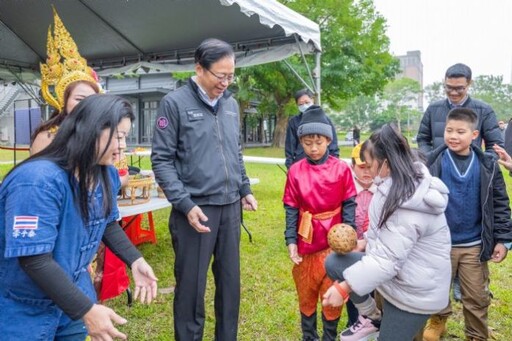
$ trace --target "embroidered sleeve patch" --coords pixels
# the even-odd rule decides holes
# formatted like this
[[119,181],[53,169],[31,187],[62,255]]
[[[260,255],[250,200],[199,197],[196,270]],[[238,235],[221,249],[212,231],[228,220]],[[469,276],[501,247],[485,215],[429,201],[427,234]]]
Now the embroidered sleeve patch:
[[16,238],[20,236],[23,237],[35,237],[35,232],[38,228],[38,216],[14,216],[13,232],[13,236]]
[[169,124],[169,122],[167,118],[163,117],[159,117],[157,120],[156,125],[159,129],[165,129]]

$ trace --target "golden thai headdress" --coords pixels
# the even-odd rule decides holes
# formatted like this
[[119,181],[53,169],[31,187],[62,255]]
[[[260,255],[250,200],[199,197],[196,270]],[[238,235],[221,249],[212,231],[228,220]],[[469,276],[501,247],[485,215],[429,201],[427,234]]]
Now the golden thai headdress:
[[[98,81],[95,73],[93,69],[87,66],[87,61],[79,54],[78,49],[74,41],[62,22],[55,9],[53,7],[54,21],[53,36],[51,24],[48,29],[47,52],[47,57],[46,64],[40,63],[42,79],[41,87],[42,94],[47,103],[61,111],[65,108],[64,95],[67,86],[76,81],[86,81],[92,84],[96,85]],[[52,94],[51,87],[53,87],[54,94]]]

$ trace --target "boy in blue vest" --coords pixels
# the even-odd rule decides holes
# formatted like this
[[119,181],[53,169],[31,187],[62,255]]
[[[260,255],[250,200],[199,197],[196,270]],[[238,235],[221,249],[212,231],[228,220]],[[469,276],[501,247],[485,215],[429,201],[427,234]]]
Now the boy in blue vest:
[[[510,218],[511,213],[505,183],[500,169],[493,155],[484,153],[472,143],[479,135],[477,128],[478,117],[473,110],[466,108],[455,108],[448,112],[444,134],[445,145],[439,147],[430,155],[427,165],[432,175],[440,178],[450,190],[449,202],[445,214],[451,234],[452,244],[451,258],[452,264],[452,275],[458,273],[460,279],[466,340],[488,340],[488,307],[490,303],[488,260],[499,264],[506,256],[507,250],[504,244],[512,241],[512,226]],[[446,321],[452,311],[450,303],[447,308],[430,318],[423,334],[423,341],[439,340],[446,331]]]

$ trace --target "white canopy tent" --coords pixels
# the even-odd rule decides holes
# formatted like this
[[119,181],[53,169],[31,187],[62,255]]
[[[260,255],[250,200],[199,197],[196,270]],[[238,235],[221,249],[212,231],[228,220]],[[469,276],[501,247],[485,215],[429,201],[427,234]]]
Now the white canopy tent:
[[[242,67],[282,60],[294,54],[317,53],[315,75],[319,75],[320,37],[319,25],[274,0],[83,0],[16,0],[12,1],[0,1],[0,81],[30,82],[38,78],[39,63],[45,61],[47,31],[52,19],[52,5],[54,5],[64,23],[76,42],[82,56],[103,76],[132,71],[142,67],[165,72],[192,71],[194,48],[205,38],[216,37],[232,44],[237,55],[237,66]],[[319,93],[319,78],[310,73],[313,89]]]

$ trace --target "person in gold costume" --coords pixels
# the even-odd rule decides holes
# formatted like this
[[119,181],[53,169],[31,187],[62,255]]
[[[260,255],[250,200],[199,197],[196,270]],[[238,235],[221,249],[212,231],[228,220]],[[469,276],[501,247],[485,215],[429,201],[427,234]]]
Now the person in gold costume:
[[87,61],[79,54],[77,46],[62,22],[55,9],[53,9],[54,17],[54,24],[53,35],[51,25],[48,31],[46,64],[41,63],[41,74],[42,78],[41,91],[44,99],[54,110],[49,120],[42,123],[34,132],[30,149],[31,154],[35,154],[48,146],[53,139],[60,125],[76,105],[87,96],[100,92],[100,87],[95,71],[87,65]]

